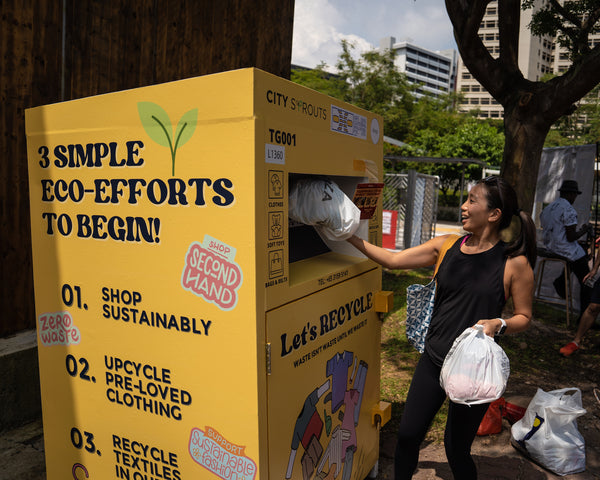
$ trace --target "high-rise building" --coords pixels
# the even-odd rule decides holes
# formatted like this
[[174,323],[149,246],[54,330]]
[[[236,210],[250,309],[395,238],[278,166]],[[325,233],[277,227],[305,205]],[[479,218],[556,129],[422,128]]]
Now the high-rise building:
[[438,96],[442,94],[447,94],[454,91],[455,85],[458,56],[456,50],[432,51],[408,42],[402,42],[396,43],[395,37],[386,37],[380,41],[380,46],[376,50],[382,53],[387,50],[393,50],[395,54],[395,64],[401,72],[405,73],[409,82],[419,85],[416,92],[417,97],[428,95]]
[[[540,9],[549,0],[535,0],[533,8],[521,12],[519,39],[519,67],[525,78],[534,81],[539,81],[546,73],[559,74],[567,70],[571,63],[565,50],[557,46],[556,39],[549,36],[541,37],[534,36],[528,27],[534,12]],[[479,110],[479,118],[503,118],[503,108],[471,74],[460,57],[458,63],[457,90],[463,94],[463,102],[458,106],[461,111]],[[498,1],[492,1],[488,5],[480,26],[479,35],[487,49],[494,58],[498,58],[500,51],[498,17]],[[592,45],[600,41],[600,35],[596,35],[592,41]]]

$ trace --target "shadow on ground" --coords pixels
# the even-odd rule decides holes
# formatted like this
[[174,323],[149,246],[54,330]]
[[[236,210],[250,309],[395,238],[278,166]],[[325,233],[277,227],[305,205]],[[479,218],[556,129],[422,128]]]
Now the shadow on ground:
[[[478,477],[482,480],[548,480],[553,479],[576,480],[600,480],[600,457],[594,447],[586,444],[586,471],[578,474],[559,476],[546,470],[527,459],[510,445],[510,426],[505,419],[501,434],[483,437],[476,437],[472,450],[473,456],[478,469]],[[418,469],[413,477],[414,480],[454,480],[447,463],[443,445],[435,444],[423,445],[421,450]],[[385,426],[381,431],[380,444],[380,458],[378,479],[393,479],[393,460],[395,445],[395,432]]]

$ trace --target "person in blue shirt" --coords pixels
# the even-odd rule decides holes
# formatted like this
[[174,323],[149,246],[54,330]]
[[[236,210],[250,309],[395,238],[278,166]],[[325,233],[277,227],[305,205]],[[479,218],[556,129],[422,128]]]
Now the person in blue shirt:
[[[581,192],[576,181],[572,180],[564,180],[559,190],[560,196],[543,210],[540,217],[541,224],[543,231],[543,239],[545,248],[552,254],[568,260],[570,270],[574,273],[580,283],[580,312],[584,312],[590,301],[591,288],[584,284],[584,279],[589,272],[589,259],[587,253],[577,240],[589,231],[589,224],[584,224],[578,231],[578,213],[572,205]],[[561,297],[565,299],[565,281],[564,269],[560,276],[555,279],[553,283],[555,289]]]

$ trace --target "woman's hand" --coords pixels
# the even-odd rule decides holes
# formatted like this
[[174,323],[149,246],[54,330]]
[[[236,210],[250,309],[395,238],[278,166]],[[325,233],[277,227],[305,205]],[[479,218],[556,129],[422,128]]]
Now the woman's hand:
[[484,334],[485,334],[491,337],[494,337],[496,333],[501,329],[502,323],[498,317],[493,319],[483,319],[478,321],[477,324],[484,326]]
[[590,272],[584,277],[583,282],[584,283],[589,279],[593,278],[596,274],[598,270],[597,266],[595,264],[594,266]]

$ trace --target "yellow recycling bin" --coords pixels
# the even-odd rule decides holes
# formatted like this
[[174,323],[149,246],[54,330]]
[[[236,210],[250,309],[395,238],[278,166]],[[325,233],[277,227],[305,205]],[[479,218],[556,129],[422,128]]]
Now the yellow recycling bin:
[[[378,460],[378,424],[389,412],[380,402],[380,306],[381,270],[344,242],[323,242],[311,227],[295,224],[288,219],[289,184],[302,176],[323,175],[335,181],[350,198],[382,180],[382,118],[256,69],[245,69],[29,109],[26,113],[36,309],[46,458],[48,480],[81,479],[153,480],[327,478],[363,479]],[[359,235],[381,243],[379,205],[370,220],[362,220]]]

